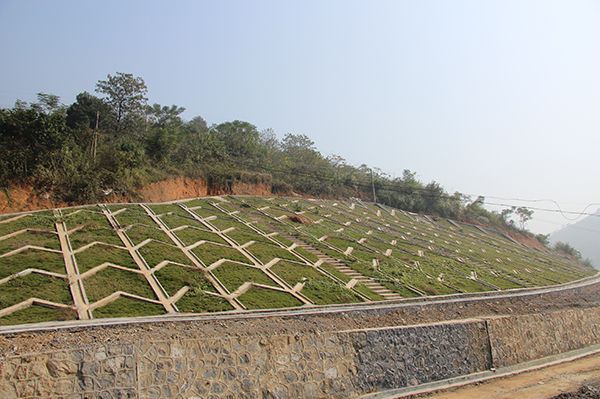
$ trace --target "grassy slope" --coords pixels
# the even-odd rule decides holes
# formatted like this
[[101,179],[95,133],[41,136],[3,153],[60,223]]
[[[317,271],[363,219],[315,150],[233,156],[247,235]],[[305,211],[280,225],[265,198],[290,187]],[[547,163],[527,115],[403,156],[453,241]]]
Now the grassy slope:
[[[212,205],[214,199],[198,199],[183,203],[197,216],[207,220],[200,222],[178,204],[149,206],[170,229],[190,225],[173,233],[186,245],[207,241],[193,249],[193,253],[207,266],[222,258],[250,264],[251,260],[210,229],[230,230],[223,234],[240,245],[255,241],[245,249],[264,265],[275,258],[283,259],[270,270],[290,286],[304,282],[302,293],[316,304],[354,302],[360,299],[336,280],[308,265],[300,257],[270,241],[275,240],[288,248],[294,241],[307,243],[405,297],[415,296],[418,290],[430,295],[491,290],[494,286],[503,289],[546,285],[566,282],[593,274],[593,270],[546,252],[532,250],[498,235],[485,233],[471,225],[456,226],[440,218],[433,221],[417,216],[383,210],[371,204],[352,208],[344,201],[310,201],[302,199],[243,197],[227,197],[227,202],[218,202],[227,213],[237,211],[235,217],[227,215]],[[115,218],[135,245],[149,238],[154,240],[137,250],[152,268],[164,260],[189,266],[169,264],[154,274],[169,295],[173,295],[184,287],[190,288],[176,304],[182,312],[228,311],[232,306],[218,295],[203,271],[194,268],[193,263],[168,237],[139,204],[108,206]],[[0,240],[0,254],[28,245],[61,249],[53,223],[64,221],[70,233],[71,246],[76,249],[96,241],[119,246],[124,245],[98,206],[64,211],[61,219],[56,219],[50,211],[35,213],[11,222],[0,223],[0,236],[25,229],[37,229],[45,232],[27,231],[15,237]],[[33,297],[71,305],[71,299],[65,280],[33,274],[15,279],[0,286],[0,309]],[[91,303],[120,290],[152,299],[156,296],[142,275],[109,267],[82,280]],[[32,249],[0,259],[0,279],[32,267],[65,275],[62,254]],[[106,261],[135,270],[139,269],[127,250],[104,244],[93,246],[75,255],[81,274]],[[245,282],[278,286],[266,273],[257,268],[226,262],[212,272],[231,293]],[[255,286],[238,298],[248,308],[297,306],[302,303],[288,293]],[[121,298],[93,312],[96,317],[131,316],[164,313],[162,306],[128,298]],[[73,318],[73,312],[35,306],[0,319],[0,324],[12,324],[43,320],[59,320]],[[325,262],[319,267],[345,282],[351,278]],[[312,263],[318,260],[316,255],[297,247],[294,251]],[[374,300],[383,299],[359,283],[355,289]],[[272,238],[267,238],[240,222],[239,217]],[[300,220],[289,219],[299,211],[303,213]],[[349,247],[355,248],[349,256],[343,253]],[[321,236],[328,236],[324,243],[317,241]]]

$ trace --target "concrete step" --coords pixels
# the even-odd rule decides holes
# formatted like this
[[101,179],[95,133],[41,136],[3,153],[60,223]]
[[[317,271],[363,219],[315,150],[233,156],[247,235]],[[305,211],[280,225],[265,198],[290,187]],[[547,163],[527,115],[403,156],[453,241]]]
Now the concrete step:
[[372,278],[365,276],[361,273],[351,268],[346,264],[338,259],[332,258],[331,256],[324,254],[319,250],[311,245],[301,241],[292,237],[285,237],[296,243],[298,247],[302,248],[317,256],[318,259],[334,267],[335,269],[353,279],[363,284],[372,291],[386,299],[398,299],[402,297],[399,294],[395,293],[373,280]]
[[387,300],[391,300],[402,299],[403,297],[397,294],[381,294],[382,297]]

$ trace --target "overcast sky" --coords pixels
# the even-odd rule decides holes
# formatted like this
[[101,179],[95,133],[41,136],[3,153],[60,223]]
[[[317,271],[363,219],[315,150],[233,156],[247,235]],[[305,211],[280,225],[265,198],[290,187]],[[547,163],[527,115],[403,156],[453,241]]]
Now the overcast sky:
[[[151,102],[185,106],[187,119],[200,114],[210,123],[238,119],[250,121],[262,129],[271,127],[281,136],[288,132],[308,134],[325,154],[339,154],[354,164],[368,163],[396,176],[411,168],[424,181],[437,180],[448,190],[508,198],[555,199],[567,210],[581,210],[587,203],[600,201],[600,1],[345,1],[94,1],[0,1],[0,106],[12,106],[16,98],[32,100],[38,90],[59,95],[68,104],[80,90],[93,91],[96,81],[118,71],[142,76],[148,85]],[[537,232],[549,232],[568,222],[559,215],[538,211],[529,227]],[[546,208],[556,207],[551,203],[521,203]],[[509,202],[489,198],[489,202]]]

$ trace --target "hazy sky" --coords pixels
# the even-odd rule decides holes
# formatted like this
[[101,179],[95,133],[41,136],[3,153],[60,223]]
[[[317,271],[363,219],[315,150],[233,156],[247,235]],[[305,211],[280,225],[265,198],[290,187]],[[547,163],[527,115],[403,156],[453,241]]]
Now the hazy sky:
[[[186,119],[200,114],[210,123],[236,119],[248,120],[261,128],[273,128],[281,136],[288,132],[308,134],[325,154],[337,153],[353,164],[367,163],[397,176],[406,168],[416,171],[423,181],[437,180],[449,190],[503,197],[550,198],[559,201],[565,209],[580,210],[587,203],[600,201],[600,1],[345,1],[58,1],[0,1],[0,106],[12,106],[16,98],[32,100],[38,90],[60,95],[66,104],[81,90],[93,91],[96,81],[115,71],[130,72],[143,77],[148,85],[150,101],[187,107]],[[537,212],[530,228],[548,233],[567,221],[552,213]],[[539,207],[553,207],[552,203],[528,203]]]

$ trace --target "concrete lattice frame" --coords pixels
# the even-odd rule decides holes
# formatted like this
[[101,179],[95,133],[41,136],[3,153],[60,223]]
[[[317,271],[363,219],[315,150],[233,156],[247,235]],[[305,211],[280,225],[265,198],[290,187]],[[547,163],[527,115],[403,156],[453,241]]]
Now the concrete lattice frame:
[[[34,305],[40,305],[52,308],[61,309],[71,309],[75,307],[66,304],[58,303],[35,297],[32,297],[0,310],[0,317],[6,316],[18,311],[25,309]],[[70,279],[67,273],[63,274],[51,272],[34,268],[28,268],[6,277],[0,280],[0,290],[3,284],[5,284],[12,280],[24,277],[30,274],[37,274],[69,281],[69,285],[71,285]],[[29,245],[25,245],[0,255],[0,258],[6,258],[31,249],[54,253],[62,253],[62,251],[56,250],[49,248]],[[15,237],[30,231],[35,232],[41,232],[55,234],[59,237],[59,233],[48,230],[31,228],[26,228],[5,235],[0,237],[0,241]],[[30,216],[30,214],[23,214],[3,220],[0,220],[0,224],[6,224]]]
[[[22,229],[0,236],[0,241],[16,237],[29,231],[56,234],[60,245],[60,250],[32,245],[24,245],[0,255],[0,258],[7,258],[31,249],[62,254],[65,270],[64,274],[32,268],[25,269],[0,280],[0,286],[12,280],[33,273],[66,280],[74,303],[69,305],[32,297],[21,302],[0,310],[0,318],[33,305],[40,305],[59,309],[68,308],[75,310],[79,319],[93,319],[93,311],[123,297],[160,305],[170,314],[178,311],[176,304],[191,288],[184,286],[171,296],[165,291],[155,273],[170,263],[201,272],[217,291],[204,293],[226,299],[233,308],[239,310],[246,308],[237,298],[254,286],[287,293],[305,305],[312,306],[312,301],[302,294],[303,283],[290,285],[270,269],[281,260],[277,258],[264,262],[252,253],[252,241],[240,244],[226,234],[235,228],[221,230],[213,223],[219,216],[200,217],[194,210],[201,207],[188,207],[186,203],[176,201],[168,203],[177,205],[193,220],[217,236],[247,259],[247,263],[222,258],[208,266],[191,251],[206,241],[199,241],[186,247],[176,233],[187,226],[181,226],[170,229],[147,204],[128,204],[129,207],[140,206],[153,222],[154,226],[142,224],[147,227],[158,228],[171,240],[171,245],[181,251],[193,266],[182,264],[165,259],[151,268],[138,251],[154,239],[147,239],[135,245],[128,235],[128,231],[132,226],[121,226],[115,216],[125,211],[125,207],[113,212],[105,205],[100,205],[100,212],[81,209],[71,212],[67,216],[81,212],[91,212],[104,216],[123,245],[115,245],[100,241],[89,243],[75,250],[71,247],[70,236],[84,227],[78,225],[68,231],[61,210],[55,210],[54,231],[31,228]],[[289,222],[286,214],[275,216],[269,211],[279,209],[292,214],[288,203],[278,204],[272,197],[268,206],[251,206],[253,210],[306,236],[319,241],[329,249],[353,259],[352,251],[359,247],[379,256],[390,258],[398,243],[395,239],[388,242],[377,237],[373,232],[378,230],[408,241],[406,237],[432,235],[429,245],[418,251],[418,256],[424,256],[426,250],[433,251],[434,240],[441,240],[448,245],[454,240],[458,246],[462,244],[453,237],[454,230],[461,227],[453,221],[448,221],[453,227],[442,228],[426,215],[417,215],[384,207],[374,210],[359,200],[329,204],[316,203],[307,210],[321,209],[327,212],[313,222],[317,225],[326,221],[340,227],[334,232],[356,244],[344,248],[339,248],[327,242],[327,236],[315,237]],[[118,290],[90,305],[86,294],[84,280],[107,268],[114,268],[143,276],[157,299],[153,299]],[[229,201],[219,196],[206,201],[216,212],[232,219],[251,230],[269,243],[292,254],[298,261],[286,261],[312,267],[322,274],[354,291],[355,279],[346,284],[322,268],[323,258],[313,263],[296,250],[298,243],[287,246],[277,239],[277,232],[267,233],[243,218],[239,210],[229,211],[223,207]],[[97,245],[103,245],[126,250],[137,267],[133,269],[109,262],[95,265],[84,273],[79,272],[76,255]],[[227,261],[260,270],[276,284],[267,285],[246,281],[232,292],[211,272]],[[496,262],[500,263],[511,260],[506,253],[500,253],[501,243],[485,229],[476,226],[481,234],[468,233],[472,241],[484,241],[497,252]],[[469,255],[456,252],[455,259],[464,264],[466,259],[475,266],[494,270],[487,264],[475,264],[469,259]],[[493,290],[499,287],[482,280],[474,270],[468,278],[486,285]],[[1,220],[0,224],[13,222],[31,215],[23,214]],[[523,256],[513,239],[516,248],[513,256]],[[405,216],[409,222],[398,220],[397,214]],[[420,295],[426,295],[414,287],[407,287]],[[370,241],[385,245],[379,247],[370,245]],[[428,276],[448,285],[438,276]],[[362,223],[360,231],[355,229],[355,223]],[[357,239],[351,238],[359,232],[364,235]],[[305,211],[295,211],[296,215],[303,215]],[[372,230],[363,231],[366,225]],[[421,268],[417,263],[410,267]],[[293,203],[299,200],[289,200]]]

